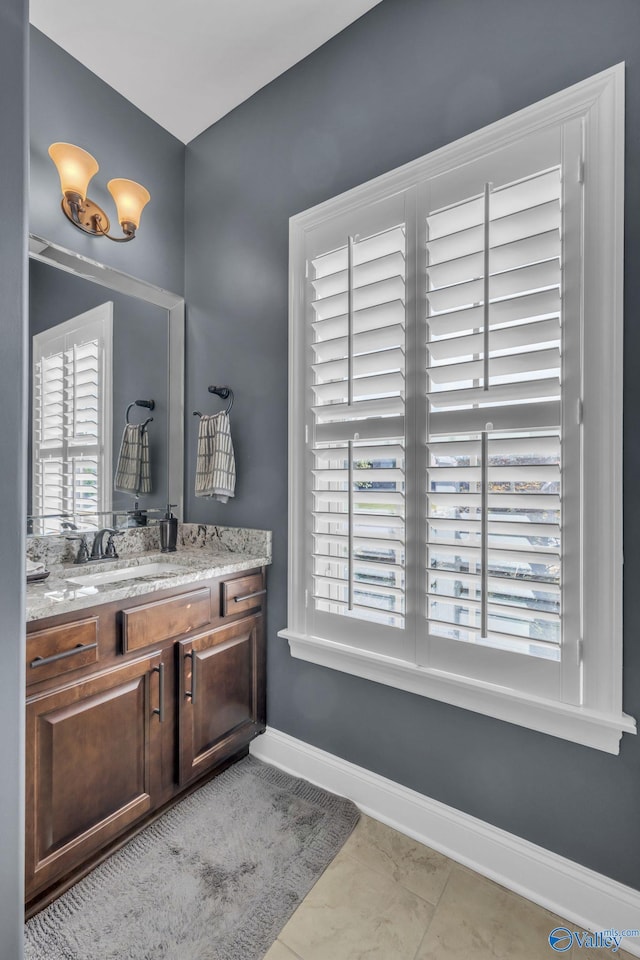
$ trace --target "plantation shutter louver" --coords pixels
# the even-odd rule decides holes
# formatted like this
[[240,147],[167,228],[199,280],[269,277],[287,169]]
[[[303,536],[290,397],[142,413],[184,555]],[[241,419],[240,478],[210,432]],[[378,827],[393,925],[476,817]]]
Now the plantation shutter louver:
[[307,294],[310,310],[311,383],[310,446],[312,476],[310,593],[316,623],[326,617],[360,622],[368,633],[378,627],[405,628],[405,386],[406,228],[403,211],[395,204],[360,223],[355,215],[352,228],[342,233],[342,224],[314,239],[315,248],[308,260]]
[[33,513],[42,519],[36,521],[38,533],[60,532],[60,517],[81,518],[83,526],[99,524],[96,515],[110,498],[100,466],[103,458],[105,391],[111,393],[105,382],[104,366],[105,338],[110,336],[110,310],[107,323],[98,314],[102,307],[34,336]]

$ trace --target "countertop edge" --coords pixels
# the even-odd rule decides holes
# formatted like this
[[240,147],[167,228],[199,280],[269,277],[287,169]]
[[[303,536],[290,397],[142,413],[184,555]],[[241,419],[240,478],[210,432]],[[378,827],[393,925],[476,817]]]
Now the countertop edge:
[[[222,557],[196,557],[192,554],[188,554],[188,560],[199,565],[179,574],[141,582],[131,579],[109,589],[96,588],[94,593],[56,598],[51,594],[60,593],[76,593],[65,581],[63,577],[56,577],[49,581],[28,585],[26,593],[26,622],[31,623],[109,603],[134,599],[165,590],[169,590],[214,578],[242,572],[251,569],[270,565],[272,561],[270,555],[237,553],[230,552]],[[136,561],[157,556],[157,550],[151,554],[135,557]],[[185,560],[185,553],[178,552],[175,558],[177,562]]]

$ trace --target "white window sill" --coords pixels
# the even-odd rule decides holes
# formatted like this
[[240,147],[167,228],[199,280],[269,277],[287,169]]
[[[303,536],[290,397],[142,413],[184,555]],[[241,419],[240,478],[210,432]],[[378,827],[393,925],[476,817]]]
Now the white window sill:
[[277,635],[289,641],[291,655],[297,658],[448,703],[456,706],[613,754],[619,754],[622,733],[636,733],[636,720],[623,713],[612,715],[599,713],[589,709],[522,695],[508,689],[489,685],[342,644],[284,629]]

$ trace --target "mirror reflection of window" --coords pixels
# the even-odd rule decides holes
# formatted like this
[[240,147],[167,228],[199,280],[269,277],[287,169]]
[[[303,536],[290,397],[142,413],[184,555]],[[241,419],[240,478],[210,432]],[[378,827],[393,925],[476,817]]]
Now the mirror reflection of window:
[[[108,346],[108,359],[100,389],[100,400],[87,388],[83,426],[75,417],[75,433],[65,421],[68,437],[49,435],[39,450],[40,439],[34,436],[39,399],[33,360],[29,394],[29,446],[26,533],[39,536],[85,532],[108,526],[126,526],[131,512],[138,506],[130,492],[114,490],[115,460],[120,447],[127,406],[139,398],[153,398],[155,404],[148,432],[151,491],[141,494],[139,510],[152,521],[164,514],[167,502],[181,502],[184,466],[183,413],[184,302],[177,296],[31,236],[29,272],[29,325],[31,354],[45,343],[35,360],[58,356],[59,375],[66,362],[64,354],[76,345],[76,360],[81,361],[78,350],[92,339],[102,345],[100,331],[83,330],[75,340],[74,329],[107,301],[112,313],[111,338],[105,333],[104,344]],[[143,422],[148,411],[142,411],[131,419]],[[91,404],[96,404],[97,416],[91,415]],[[66,407],[70,402],[67,383]]]
[[33,339],[33,426],[32,493],[34,521],[33,533],[41,535],[65,532],[65,516],[82,520],[84,529],[97,525],[96,513],[111,510],[111,433],[112,381],[113,302],[106,303],[35,335]]

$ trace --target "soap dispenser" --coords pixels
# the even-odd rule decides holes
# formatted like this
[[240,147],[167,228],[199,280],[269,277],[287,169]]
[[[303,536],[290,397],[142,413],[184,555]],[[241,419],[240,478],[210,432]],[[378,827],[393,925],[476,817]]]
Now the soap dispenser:
[[177,545],[178,520],[172,513],[171,508],[176,505],[167,504],[165,517],[159,521],[161,550],[162,553],[175,552]]

